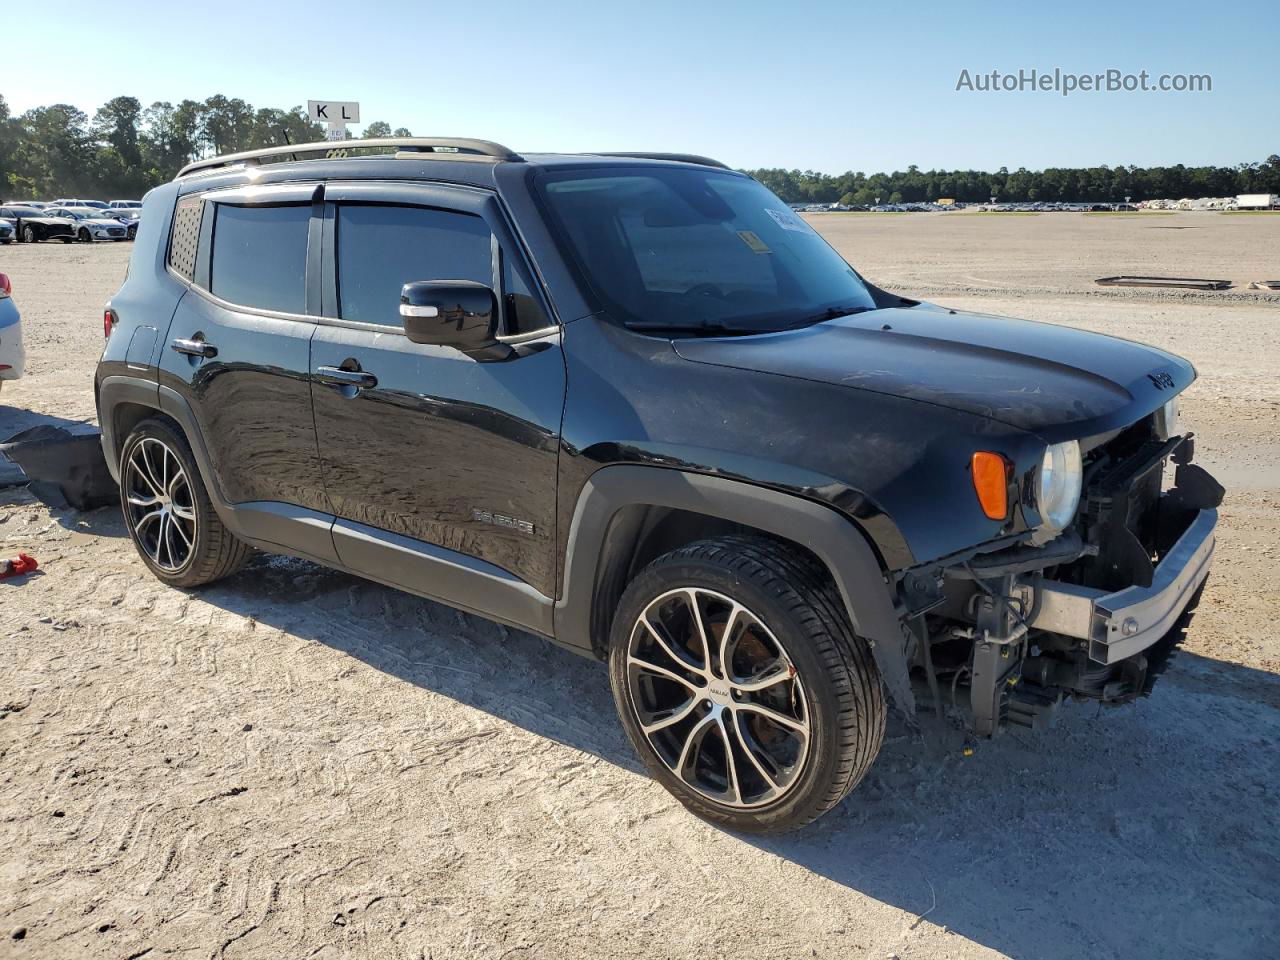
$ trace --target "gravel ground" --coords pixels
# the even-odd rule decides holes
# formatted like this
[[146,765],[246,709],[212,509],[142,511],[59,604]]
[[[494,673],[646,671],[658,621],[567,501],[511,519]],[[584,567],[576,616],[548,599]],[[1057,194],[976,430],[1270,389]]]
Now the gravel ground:
[[[1189,643],[1149,700],[1128,709],[1067,708],[1056,729],[979,743],[971,757],[956,726],[928,726],[923,746],[894,731],[869,778],[842,807],[804,832],[762,842],[724,833],[689,816],[641,772],[613,715],[604,669],[528,636],[307,563],[263,556],[232,580],[192,593],[162,588],[135,558],[114,508],[83,514],[48,508],[22,491],[0,491],[0,555],[34,552],[43,569],[23,582],[0,581],[0,878],[0,957],[778,957],[1273,958],[1280,955],[1280,635],[1280,546],[1280,347],[1274,298],[1097,291],[1093,276],[1139,271],[1268,280],[1279,272],[1280,218],[1182,214],[1151,218],[907,216],[814,218],[818,226],[876,282],[954,306],[1082,326],[1150,341],[1188,355],[1201,370],[1184,411],[1201,435],[1201,459],[1230,485],[1215,569]],[[129,248],[47,245],[0,248],[25,317],[29,376],[0,393],[0,438],[34,423],[92,420],[100,306],[123,277]]]

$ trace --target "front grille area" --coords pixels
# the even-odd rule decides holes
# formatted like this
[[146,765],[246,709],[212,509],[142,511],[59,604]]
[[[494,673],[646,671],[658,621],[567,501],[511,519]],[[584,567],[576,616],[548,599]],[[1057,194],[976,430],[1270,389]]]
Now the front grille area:
[[1085,467],[1085,485],[1078,522],[1083,541],[1097,548],[1096,556],[1084,558],[1076,567],[1074,580],[1083,585],[1111,591],[1133,585],[1150,586],[1158,553],[1162,488],[1165,463],[1182,443],[1181,438],[1165,441],[1156,438],[1149,419],[1127,429],[1090,453]]
[[125,236],[125,228],[108,228],[107,232],[109,236],[116,237],[121,237]]

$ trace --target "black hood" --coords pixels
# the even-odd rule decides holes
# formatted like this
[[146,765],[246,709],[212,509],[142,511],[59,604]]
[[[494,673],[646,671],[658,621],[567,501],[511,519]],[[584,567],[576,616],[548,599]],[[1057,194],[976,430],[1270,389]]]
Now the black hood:
[[912,308],[884,309],[832,320],[794,331],[734,338],[676,340],[676,353],[688,360],[808,379],[931,403],[989,418],[1055,440],[1087,436],[1124,426],[1154,411],[1195,379],[1195,369],[1184,359],[1141,343],[1056,325],[970,313],[957,313],[926,303]]

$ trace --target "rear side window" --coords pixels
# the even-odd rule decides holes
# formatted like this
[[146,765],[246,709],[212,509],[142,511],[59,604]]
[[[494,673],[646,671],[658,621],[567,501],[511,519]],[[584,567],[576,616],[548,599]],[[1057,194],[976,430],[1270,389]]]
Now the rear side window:
[[180,199],[175,210],[170,239],[168,262],[173,269],[189,281],[193,281],[204,200],[197,196],[188,196]]
[[306,312],[305,292],[308,228],[311,212],[311,204],[271,206],[237,206],[229,204],[216,204],[211,260],[210,289],[214,295],[231,303],[275,312],[302,314]]
[[339,204],[336,213],[338,294],[340,318],[359,322],[400,326],[399,301],[402,285],[416,281],[462,279],[494,285],[493,236],[486,222],[478,216],[429,208],[385,205]]

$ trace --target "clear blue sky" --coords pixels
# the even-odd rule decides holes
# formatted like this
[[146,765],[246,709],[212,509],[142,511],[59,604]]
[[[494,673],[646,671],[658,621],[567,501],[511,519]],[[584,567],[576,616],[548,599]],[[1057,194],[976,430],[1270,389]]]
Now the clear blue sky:
[[[0,89],[14,111],[64,101],[90,112],[112,95],[131,94],[145,103],[224,93],[260,106],[293,106],[309,98],[358,100],[366,123],[379,118],[422,134],[485,137],[525,150],[645,149],[705,153],[738,167],[783,166],[838,172],[940,167],[981,169],[1108,164],[1232,164],[1280,153],[1277,7],[1265,2],[1126,2],[858,4],[849,0],[775,2],[492,0],[473,2],[235,0],[193,6],[146,0],[111,3],[70,0],[9,0],[0,27],[5,38],[33,51],[63,38],[76,52],[59,60],[8,60]],[[957,93],[959,73],[1033,69],[1211,74],[1214,90],[1200,93]]]

